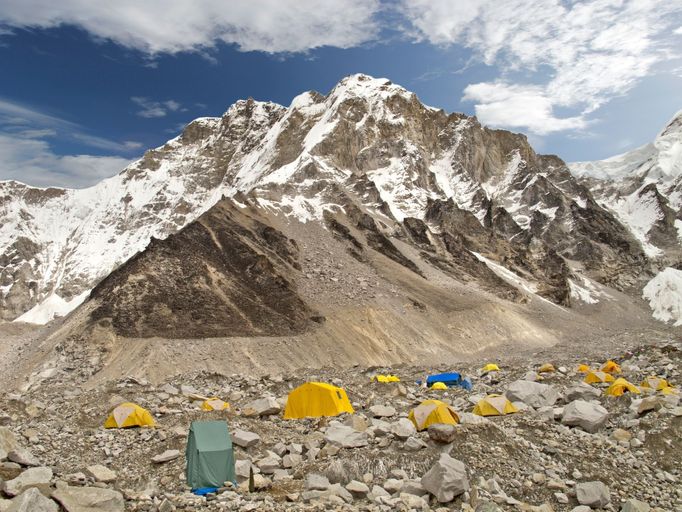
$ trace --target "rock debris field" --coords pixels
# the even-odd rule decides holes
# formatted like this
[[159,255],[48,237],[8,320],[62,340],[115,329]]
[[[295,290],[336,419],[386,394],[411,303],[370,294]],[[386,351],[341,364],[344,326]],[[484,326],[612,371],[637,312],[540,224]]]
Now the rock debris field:
[[[251,376],[198,373],[180,375],[157,385],[128,377],[93,388],[81,383],[91,371],[86,357],[64,368],[44,369],[34,385],[0,395],[0,512],[41,512],[218,510],[499,511],[682,511],[682,408],[679,394],[656,391],[627,392],[618,397],[605,395],[606,384],[584,384],[579,363],[598,370],[605,360],[562,356],[562,360],[547,359],[548,350],[539,360],[482,361],[466,363],[454,368],[395,367],[391,368],[306,369],[290,375]],[[235,447],[237,485],[227,484],[208,496],[195,496],[185,482],[185,448],[190,421],[226,419]],[[638,386],[648,376],[658,376],[677,386],[682,379],[682,343],[669,339],[609,354],[623,372],[617,375]],[[323,381],[345,388],[356,414],[301,420],[284,420],[282,414],[289,391],[305,381]],[[458,425],[437,424],[419,432],[407,417],[410,410],[426,399],[438,399],[452,406],[461,419]],[[104,429],[102,425],[112,407],[129,400],[151,411],[157,428]],[[480,417],[471,412],[479,399],[493,393],[505,394],[520,412],[503,416]],[[471,392],[458,387],[435,391],[416,384],[428,374],[454,370],[473,381]],[[196,396],[216,396],[230,403],[230,410],[203,412]],[[395,383],[372,382],[372,376],[390,371],[402,379]],[[501,371],[482,374],[481,367],[488,362],[499,363]],[[555,370],[538,374],[539,367],[550,362]]]

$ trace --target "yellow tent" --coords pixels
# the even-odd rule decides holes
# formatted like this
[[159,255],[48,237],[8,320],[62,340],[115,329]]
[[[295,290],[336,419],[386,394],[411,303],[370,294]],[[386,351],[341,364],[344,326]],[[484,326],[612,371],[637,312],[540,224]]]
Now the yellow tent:
[[372,378],[372,380],[376,380],[377,382],[384,383],[400,382],[400,378],[394,375],[389,374],[387,375],[377,375]]
[[669,386],[662,389],[661,388],[661,393],[665,395],[675,395],[680,394],[680,392],[677,388],[673,386]]
[[585,364],[580,364],[577,369],[577,372],[584,373],[590,372],[591,370],[589,366]]
[[418,406],[410,411],[408,418],[415,426],[418,431],[425,430],[430,424],[450,424],[454,425],[459,423],[459,416],[453,408],[438,400],[426,400]]
[[584,382],[589,384],[598,383],[607,383],[614,382],[615,378],[611,374],[600,371],[589,371],[585,377]]
[[545,363],[538,369],[538,373],[544,373],[555,372],[556,370],[553,364],[549,363]]
[[430,388],[430,389],[435,390],[446,390],[449,388],[442,382],[435,382]]
[[284,419],[296,419],[310,417],[335,416],[345,412],[354,413],[354,410],[350,402],[344,389],[326,383],[314,382],[308,382],[291,391],[288,396],[284,414]]
[[104,428],[124,428],[138,426],[142,427],[144,426],[155,427],[155,422],[151,414],[145,409],[134,403],[121,403],[113,409],[104,424]]
[[623,395],[626,391],[638,394],[640,393],[640,390],[634,385],[629,382],[623,378],[618,378],[609,386],[605,392],[606,395],[613,396],[619,396]]
[[668,383],[665,379],[653,376],[650,376],[646,378],[641,382],[641,387],[646,388],[653,389],[651,390],[661,391],[672,386]]
[[621,373],[621,369],[619,365],[613,361],[609,360],[602,366],[601,371],[608,373],[615,373],[619,374]]
[[500,369],[498,365],[493,363],[488,363],[482,368],[482,372],[500,371]]
[[481,416],[491,416],[504,415],[518,412],[518,410],[506,397],[501,395],[491,394],[480,400],[474,408],[472,413]]
[[230,405],[226,402],[218,398],[215,397],[206,399],[202,404],[201,408],[206,411],[218,411],[223,410],[230,409]]

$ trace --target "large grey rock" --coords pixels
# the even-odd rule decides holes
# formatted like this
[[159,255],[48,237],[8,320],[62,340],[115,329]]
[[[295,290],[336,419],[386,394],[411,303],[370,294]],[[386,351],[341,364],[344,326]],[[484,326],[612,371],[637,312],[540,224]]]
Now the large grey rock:
[[89,466],[85,469],[85,473],[96,481],[98,482],[109,483],[115,481],[117,477],[116,473],[108,468],[99,464]]
[[469,490],[469,483],[465,466],[462,462],[451,457],[447,453],[442,453],[439,459],[426,474],[422,477],[421,482],[422,486],[429,492],[436,497],[439,502],[444,503],[450,502],[456,497]]
[[608,412],[605,408],[598,404],[581,400],[576,400],[564,407],[562,423],[569,426],[578,426],[587,432],[594,433],[604,426],[608,418]]
[[647,503],[640,501],[636,499],[629,499],[621,506],[621,512],[650,512],[651,508]]
[[240,429],[235,429],[231,435],[233,443],[243,448],[247,448],[257,444],[262,440],[258,434]]
[[584,482],[576,485],[576,497],[579,504],[588,506],[592,508],[603,508],[611,501],[608,487],[600,481],[592,481],[590,482]]
[[547,406],[553,406],[559,398],[559,393],[553,386],[537,382],[526,380],[517,380],[510,384],[505,394],[510,401],[515,402],[522,402],[531,407],[536,408]]
[[455,425],[447,424],[433,424],[428,427],[428,432],[430,439],[436,442],[445,444],[453,442],[455,438],[456,434],[456,429]]
[[366,432],[359,432],[348,426],[335,422],[328,427],[325,433],[325,439],[328,443],[345,448],[352,448],[366,446],[368,443],[368,437]]
[[265,397],[248,403],[243,409],[242,414],[246,416],[267,416],[277,414],[281,411],[281,406],[274,397]]
[[6,512],[58,512],[58,505],[53,501],[47,498],[36,488],[29,488],[20,495],[13,499]]
[[18,447],[8,452],[7,459],[23,466],[39,466],[40,464],[39,460],[27,449],[22,447]]
[[581,400],[588,401],[599,397],[603,393],[600,389],[592,386],[588,384],[582,382],[568,389],[565,394],[565,398],[566,402],[571,402],[577,400]]
[[52,470],[47,467],[30,468],[23,472],[15,478],[11,480],[2,482],[1,486],[3,491],[10,496],[16,496],[28,489],[35,487],[45,494],[49,494],[50,482],[53,476]]
[[399,420],[391,425],[391,431],[394,436],[402,440],[405,440],[416,433],[416,429],[413,423],[409,419],[405,418],[400,418]]
[[123,496],[120,492],[109,489],[93,487],[78,487],[64,486],[59,488],[53,493],[53,498],[60,503],[67,512],[124,512],[124,500]]

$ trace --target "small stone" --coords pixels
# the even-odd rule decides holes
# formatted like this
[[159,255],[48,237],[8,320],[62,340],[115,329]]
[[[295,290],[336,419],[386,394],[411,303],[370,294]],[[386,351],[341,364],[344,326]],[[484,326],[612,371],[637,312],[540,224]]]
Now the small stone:
[[404,444],[404,448],[409,451],[418,451],[422,449],[427,447],[427,444],[419,438],[414,436],[410,436]]
[[180,457],[180,452],[177,450],[167,450],[162,453],[151,458],[152,463],[159,464],[171,461]]
[[96,481],[105,483],[109,483],[115,481],[117,477],[115,472],[102,465],[97,464],[89,466],[85,469],[85,473],[92,477]]
[[18,447],[8,452],[7,459],[23,466],[30,466],[34,467],[40,465],[40,463],[36,457],[28,450],[24,448]]
[[387,417],[391,417],[395,415],[396,411],[394,407],[382,405],[372,405],[369,410],[373,417],[378,418]]
[[457,431],[455,425],[447,424],[433,424],[428,427],[428,434],[430,438],[434,441],[438,443],[448,444],[454,441],[456,436]]
[[356,480],[351,480],[345,487],[354,497],[359,498],[364,498],[369,492],[369,487],[364,483],[360,482]]

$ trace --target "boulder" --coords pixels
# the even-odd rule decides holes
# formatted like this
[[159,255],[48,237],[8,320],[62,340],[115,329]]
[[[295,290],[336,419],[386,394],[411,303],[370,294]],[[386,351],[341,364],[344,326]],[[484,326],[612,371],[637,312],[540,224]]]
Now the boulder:
[[281,406],[274,397],[266,397],[251,402],[246,405],[242,411],[243,416],[267,416],[277,414],[281,411]]
[[280,468],[281,461],[278,457],[272,456],[274,453],[256,461],[256,466],[260,469],[261,473],[269,475],[274,473],[278,469]]
[[352,428],[337,422],[333,422],[327,429],[325,433],[325,439],[328,443],[345,448],[353,448],[365,446],[368,444],[368,437],[366,432],[359,432]]
[[442,503],[446,503],[451,501],[456,497],[469,490],[469,483],[465,466],[462,462],[451,457],[447,453],[442,453],[439,459],[426,474],[422,477],[421,482],[422,486],[430,493],[435,496],[438,501]]
[[98,482],[109,483],[115,481],[118,475],[113,471],[102,465],[97,464],[89,466],[85,469],[85,473],[96,481]]
[[8,452],[7,459],[23,466],[38,466],[41,464],[38,460],[27,448],[18,447]]
[[20,494],[24,491],[30,488],[37,488],[46,495],[49,494],[50,483],[53,476],[52,470],[47,467],[36,467],[28,469],[20,474],[15,478],[11,480],[2,482],[2,489],[8,496],[16,496]]
[[579,504],[588,506],[592,508],[604,508],[611,501],[608,487],[600,481],[592,481],[590,482],[583,482],[576,485],[576,497]]
[[573,386],[567,390],[565,394],[565,398],[566,402],[571,402],[577,400],[581,400],[588,401],[599,397],[603,393],[600,389],[585,383],[580,383],[574,386]]
[[176,459],[180,456],[180,452],[177,450],[167,450],[162,453],[155,456],[151,459],[153,463],[158,464],[168,462],[172,460]]
[[587,432],[594,433],[604,426],[608,418],[608,412],[605,408],[598,404],[581,400],[576,400],[564,407],[562,423],[569,426],[578,426]]
[[456,434],[456,429],[455,425],[447,424],[433,424],[428,427],[428,434],[430,439],[438,443],[442,443],[447,444],[453,442],[455,438]]
[[61,486],[53,493],[53,498],[60,503],[67,512],[124,512],[124,497],[120,492],[110,489],[94,487],[81,487]]
[[55,502],[47,498],[36,488],[29,488],[20,495],[14,498],[7,509],[7,512],[58,512],[59,507]]
[[305,486],[305,490],[314,490],[323,491],[328,489],[331,485],[328,479],[323,475],[316,473],[311,473],[306,477]]
[[621,506],[621,512],[650,512],[651,508],[647,503],[640,501],[636,499],[629,499]]
[[372,405],[369,410],[372,416],[376,418],[387,417],[391,417],[395,415],[396,411],[394,407],[383,405]]
[[400,418],[399,420],[391,425],[391,431],[394,436],[401,440],[405,440],[416,433],[416,429],[413,423],[409,419],[405,418]]
[[517,380],[510,384],[505,394],[510,401],[515,402],[522,402],[531,407],[536,408],[547,406],[553,406],[559,398],[559,393],[553,386],[528,380]]
[[243,448],[248,448],[257,444],[262,440],[258,434],[240,429],[236,429],[231,433],[232,440],[234,444]]

